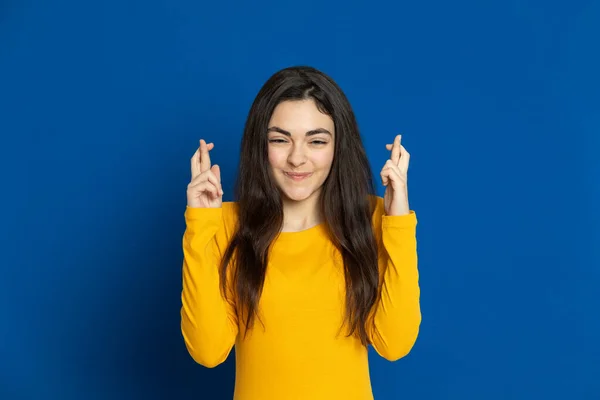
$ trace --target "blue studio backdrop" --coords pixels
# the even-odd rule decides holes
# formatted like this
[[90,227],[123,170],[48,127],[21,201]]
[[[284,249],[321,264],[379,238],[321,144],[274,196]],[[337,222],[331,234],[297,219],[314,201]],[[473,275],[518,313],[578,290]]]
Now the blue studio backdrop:
[[210,370],[195,363],[187,353],[179,329],[183,220],[190,159],[201,137],[215,143],[212,159],[221,166],[226,202],[231,200],[243,125],[252,100],[265,80],[279,68],[306,63],[325,71],[341,85],[353,105],[376,177],[388,156],[385,146],[399,133],[412,156],[409,177],[410,206],[417,211],[423,322],[418,340],[410,355],[392,364],[369,351],[375,399],[600,399],[600,302],[597,289],[600,279],[600,171],[598,157],[600,149],[600,1],[435,1],[356,4],[351,2],[204,2],[181,0],[78,2],[73,0],[0,2],[0,163],[2,194],[0,296],[0,399],[231,399],[234,380],[233,354],[219,367]]

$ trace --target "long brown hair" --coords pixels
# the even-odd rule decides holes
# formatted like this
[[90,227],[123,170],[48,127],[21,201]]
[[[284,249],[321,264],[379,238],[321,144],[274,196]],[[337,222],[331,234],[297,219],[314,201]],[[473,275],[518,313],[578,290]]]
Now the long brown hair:
[[370,312],[377,299],[378,281],[377,245],[372,227],[372,217],[375,205],[373,201],[375,191],[372,173],[362,142],[354,113],[344,93],[330,77],[311,67],[290,67],[279,71],[269,78],[257,95],[248,114],[241,145],[240,163],[234,191],[238,212],[238,224],[223,257],[220,269],[222,294],[227,293],[227,268],[233,259],[232,282],[239,316],[246,325],[246,334],[253,325],[266,274],[270,246],[283,226],[283,205],[280,193],[271,175],[268,158],[267,127],[274,109],[281,101],[313,99],[320,111],[330,116],[334,123],[336,133],[334,155],[331,170],[323,185],[320,197],[320,207],[332,241],[342,255],[346,287],[346,311],[344,321],[348,323],[348,337],[355,333],[364,345],[369,343],[366,326]]

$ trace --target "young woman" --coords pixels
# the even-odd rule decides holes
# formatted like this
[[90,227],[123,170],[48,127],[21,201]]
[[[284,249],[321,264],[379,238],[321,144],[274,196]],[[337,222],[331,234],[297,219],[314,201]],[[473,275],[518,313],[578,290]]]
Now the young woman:
[[367,346],[372,345],[379,355],[389,360],[398,360],[410,351],[417,337],[421,320],[418,277],[415,212],[409,209],[407,186],[409,155],[398,136],[387,147],[391,155],[379,173],[386,189],[384,198],[376,196],[372,174],[351,106],[340,88],[325,74],[310,67],[293,67],[276,72],[261,88],[250,110],[242,139],[240,161],[234,202],[223,202],[219,166],[211,164],[209,153],[215,146],[202,140],[191,160],[191,181],[188,186],[185,219],[181,328],[186,347],[195,361],[209,368],[224,362],[235,344],[236,374],[234,400],[336,399],[372,399]]

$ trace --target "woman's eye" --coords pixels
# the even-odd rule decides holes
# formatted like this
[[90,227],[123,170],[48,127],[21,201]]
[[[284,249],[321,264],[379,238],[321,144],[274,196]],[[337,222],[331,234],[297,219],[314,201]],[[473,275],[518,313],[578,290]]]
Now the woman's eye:
[[[287,143],[287,141],[283,139],[271,139],[270,138],[269,143]],[[313,140],[315,141],[311,141],[310,144],[317,145],[324,145],[328,143],[325,141],[317,140]]]

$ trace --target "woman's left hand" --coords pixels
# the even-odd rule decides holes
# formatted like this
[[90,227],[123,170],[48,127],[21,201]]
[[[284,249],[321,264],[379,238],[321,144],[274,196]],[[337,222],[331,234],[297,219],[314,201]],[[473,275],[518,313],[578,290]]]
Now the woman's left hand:
[[386,215],[391,216],[407,215],[410,211],[408,200],[407,181],[407,172],[409,163],[410,155],[401,144],[401,135],[397,135],[393,144],[386,144],[386,148],[391,151],[391,157],[385,164],[380,174],[382,179],[383,184],[386,188],[384,196],[384,207]]

